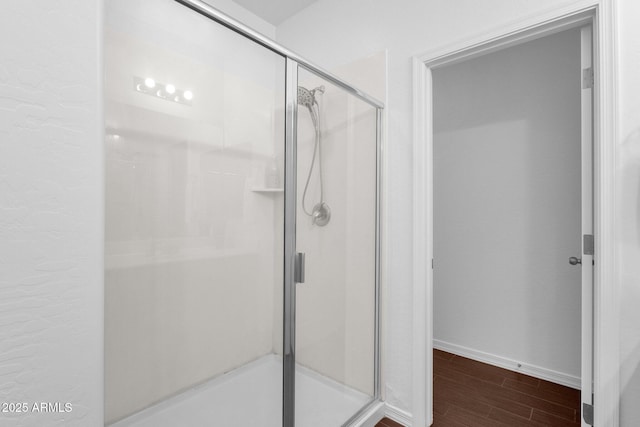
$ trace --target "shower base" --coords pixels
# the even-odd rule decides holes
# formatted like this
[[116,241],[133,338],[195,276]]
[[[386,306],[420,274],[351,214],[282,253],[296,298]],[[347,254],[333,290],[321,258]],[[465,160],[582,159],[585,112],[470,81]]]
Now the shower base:
[[[203,427],[207,426],[236,427],[258,426],[263,427],[282,427],[282,361],[277,355],[268,355],[228,373],[163,401],[142,411],[110,425],[110,427]],[[345,386],[302,366],[296,366],[296,427],[339,427],[371,400],[370,396]]]

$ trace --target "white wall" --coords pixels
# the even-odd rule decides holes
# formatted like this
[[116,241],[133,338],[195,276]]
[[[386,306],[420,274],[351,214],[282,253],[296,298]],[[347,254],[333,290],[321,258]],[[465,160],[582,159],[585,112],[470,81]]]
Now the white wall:
[[640,14],[640,3],[633,0],[622,0],[618,2],[620,71],[619,78],[620,109],[618,163],[618,236],[619,284],[621,291],[621,331],[620,335],[621,343],[621,427],[640,425],[640,353],[640,284],[640,95],[640,82],[637,77],[640,73],[640,31],[637,25],[637,19]]
[[[542,0],[534,2],[523,0],[491,0],[480,3],[472,0],[458,0],[453,2],[408,0],[389,2],[382,0],[321,0],[277,27],[278,41],[329,69],[383,49],[388,49],[388,93],[387,104],[388,151],[388,254],[388,305],[386,386],[388,403],[405,410],[411,410],[412,301],[411,284],[412,165],[411,128],[412,86],[411,56],[442,47],[457,41],[576,2],[571,0]],[[620,53],[620,109],[621,125],[619,157],[621,176],[625,170],[632,174],[620,187],[620,211],[618,215],[620,274],[619,283],[623,293],[622,328],[624,369],[622,378],[625,394],[622,404],[622,418],[631,424],[640,417],[640,410],[633,403],[640,392],[640,380],[636,372],[640,356],[638,318],[640,271],[636,269],[640,245],[637,236],[637,205],[632,202],[637,196],[640,186],[632,177],[637,165],[636,136],[640,126],[640,102],[637,94],[640,90],[636,77],[640,73],[639,42],[640,38],[635,21],[639,11],[635,0],[613,0],[618,6]],[[320,31],[308,31],[319,27]]]
[[509,360],[511,369],[520,365],[526,373],[533,366],[549,379],[580,386],[581,320],[581,269],[568,264],[568,257],[581,254],[581,215],[580,28],[570,30],[467,61],[433,70],[434,101],[434,344],[445,350],[494,358],[494,362]]
[[101,1],[3,1],[0,17],[0,121],[0,384],[0,402],[57,402],[73,404],[71,413],[32,412],[20,414],[0,413],[0,423],[4,426],[102,426],[103,391],[102,304],[103,167],[101,92]]
[[276,36],[276,28],[270,23],[266,21],[232,0],[208,0],[206,3],[216,8],[220,11],[235,19],[256,31],[274,40]]

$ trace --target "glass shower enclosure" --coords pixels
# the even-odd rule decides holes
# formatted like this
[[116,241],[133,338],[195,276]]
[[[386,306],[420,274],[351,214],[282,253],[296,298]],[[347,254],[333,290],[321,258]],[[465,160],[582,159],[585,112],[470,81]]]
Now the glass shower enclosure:
[[380,149],[381,103],[198,0],[111,0],[105,4],[105,424],[118,427],[221,426],[311,427],[348,426],[359,423],[380,400],[380,299]]

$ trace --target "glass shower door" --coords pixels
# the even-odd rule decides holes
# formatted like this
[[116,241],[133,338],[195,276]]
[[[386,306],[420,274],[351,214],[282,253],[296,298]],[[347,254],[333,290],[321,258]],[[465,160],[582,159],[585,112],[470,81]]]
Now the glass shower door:
[[296,250],[305,254],[305,281],[296,285],[295,367],[295,427],[342,426],[376,397],[377,353],[377,208],[377,109],[341,88],[300,67],[298,73],[297,147]]
[[[114,427],[158,427],[218,425],[229,427],[336,427],[348,424],[378,396],[378,250],[379,109],[362,94],[317,69],[273,43],[223,17],[200,1],[110,0],[105,10],[105,194],[105,423]],[[301,270],[292,268],[294,252],[306,252],[306,280],[293,284]]]
[[105,173],[106,189],[105,212],[105,423],[119,427],[282,426],[282,311],[284,194],[283,189],[285,58],[173,1],[137,0],[112,0],[105,3]]

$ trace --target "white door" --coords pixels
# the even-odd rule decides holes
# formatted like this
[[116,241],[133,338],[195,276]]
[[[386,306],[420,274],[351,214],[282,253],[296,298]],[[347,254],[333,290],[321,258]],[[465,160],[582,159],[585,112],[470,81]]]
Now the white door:
[[590,425],[584,419],[589,417],[589,411],[593,403],[593,277],[594,262],[593,249],[593,220],[593,127],[592,122],[593,98],[592,35],[592,27],[588,26],[581,29],[581,58],[582,88],[581,95],[582,117],[582,151],[582,234],[583,238],[582,253],[574,256],[582,262],[575,265],[582,269],[582,358],[581,377],[582,423],[583,427]]

